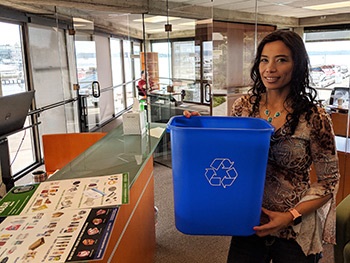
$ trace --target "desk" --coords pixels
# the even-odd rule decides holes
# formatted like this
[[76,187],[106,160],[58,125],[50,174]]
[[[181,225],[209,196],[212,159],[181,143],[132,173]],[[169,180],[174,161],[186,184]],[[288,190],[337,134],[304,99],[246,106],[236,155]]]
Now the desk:
[[335,136],[336,147],[338,152],[340,151],[341,152],[348,154],[350,154],[350,139],[342,136]]
[[326,108],[330,109],[331,112],[348,113],[349,106],[345,106],[331,105],[327,105]]
[[149,93],[152,95],[159,96],[170,97],[176,95],[181,95],[181,92],[169,92],[165,90],[153,90]]
[[[129,172],[130,186],[130,201],[128,205],[122,205],[119,210],[103,260],[93,261],[100,263],[114,262],[131,263],[139,262],[148,263],[153,263],[156,243],[155,238],[154,197],[153,153],[161,139],[147,135],[143,136],[135,135],[123,135],[123,130],[122,125],[120,125],[60,170],[51,176],[48,180],[70,179],[74,178],[95,177],[116,173]],[[165,128],[165,124],[150,124],[151,128],[160,127]]]
[[[159,100],[163,100],[172,101],[172,102],[176,101],[174,96],[180,96],[181,94],[181,92],[169,92],[165,90],[152,90],[148,95],[155,98]],[[178,99],[177,101],[179,101]]]
[[165,90],[153,90],[148,94],[150,106],[150,110],[151,120],[153,122],[158,122],[167,123],[171,116],[177,115],[175,109],[178,104],[174,97],[176,95],[181,95],[181,93],[179,92],[168,92]]

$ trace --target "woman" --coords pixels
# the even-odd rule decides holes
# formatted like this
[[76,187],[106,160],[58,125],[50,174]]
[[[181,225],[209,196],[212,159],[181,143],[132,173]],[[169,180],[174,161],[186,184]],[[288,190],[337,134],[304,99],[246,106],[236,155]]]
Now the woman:
[[[236,100],[232,109],[233,116],[246,116],[263,118],[270,122],[276,129],[271,139],[264,192],[261,225],[254,227],[256,235],[245,237],[232,237],[227,263],[235,262],[266,263],[271,262],[296,263],[317,262],[321,256],[323,242],[335,244],[335,197],[338,186],[339,177],[338,162],[332,126],[330,118],[323,108],[317,106],[315,89],[309,87],[309,59],[302,39],[295,32],[278,30],[266,36],[258,46],[257,54],[251,72],[251,77],[254,83],[248,95]],[[310,167],[313,162],[317,176],[317,183],[310,184]],[[198,113],[183,112],[185,116],[198,115]]]

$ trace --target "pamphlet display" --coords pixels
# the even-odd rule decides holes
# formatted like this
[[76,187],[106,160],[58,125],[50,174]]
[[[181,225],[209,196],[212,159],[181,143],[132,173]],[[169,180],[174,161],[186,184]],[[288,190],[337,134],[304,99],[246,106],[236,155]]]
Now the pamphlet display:
[[118,207],[114,208],[101,208],[58,211],[47,213],[37,212],[39,213],[23,216],[10,216],[4,219],[0,226],[0,262],[14,262],[18,263],[41,262],[69,262],[98,260],[103,258],[104,252],[107,246],[112,227],[118,211]]
[[31,213],[44,212],[60,211],[68,209],[74,209],[98,207],[110,207],[128,203],[129,199],[129,184],[128,173],[96,177],[72,179],[52,181],[47,181],[37,184],[14,187],[0,202],[0,216],[17,215],[22,214],[26,215]]
[[36,190],[38,188],[39,184],[32,184],[28,185],[14,186],[0,201],[0,217],[2,216],[19,215],[32,196]]
[[129,173],[123,173],[96,177],[71,179],[52,181],[46,181],[39,184],[22,185],[12,188],[4,198],[0,200],[0,262],[26,263],[33,262],[82,262],[102,259],[109,240],[115,219],[120,205],[129,203]]

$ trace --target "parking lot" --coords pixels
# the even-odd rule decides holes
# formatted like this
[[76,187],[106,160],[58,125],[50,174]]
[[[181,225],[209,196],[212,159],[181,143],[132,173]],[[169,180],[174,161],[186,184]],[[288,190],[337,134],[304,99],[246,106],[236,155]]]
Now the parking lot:
[[349,87],[349,80],[350,72],[347,66],[343,65],[317,65],[312,67],[310,74],[310,85],[314,87],[318,90],[318,99],[323,101],[324,104],[329,104],[329,101],[333,88],[338,87]]

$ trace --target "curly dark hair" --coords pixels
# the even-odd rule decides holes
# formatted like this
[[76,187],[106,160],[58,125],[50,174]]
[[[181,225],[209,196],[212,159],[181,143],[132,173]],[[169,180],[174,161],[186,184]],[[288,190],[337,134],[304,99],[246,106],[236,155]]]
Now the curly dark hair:
[[290,129],[290,133],[294,134],[296,128],[299,122],[299,119],[302,114],[306,113],[305,117],[308,122],[312,113],[316,108],[317,103],[316,99],[318,91],[309,85],[309,58],[302,38],[295,32],[287,30],[276,30],[265,37],[260,43],[257,49],[257,53],[254,62],[250,75],[253,81],[253,85],[250,91],[250,101],[253,105],[253,113],[258,112],[262,94],[266,92],[266,88],[263,83],[259,71],[259,67],[262,51],[265,45],[268,43],[280,40],[289,48],[292,54],[292,57],[294,64],[290,86],[291,86],[290,92],[285,101],[284,106],[288,101],[288,105],[292,110],[287,115],[286,119]]

